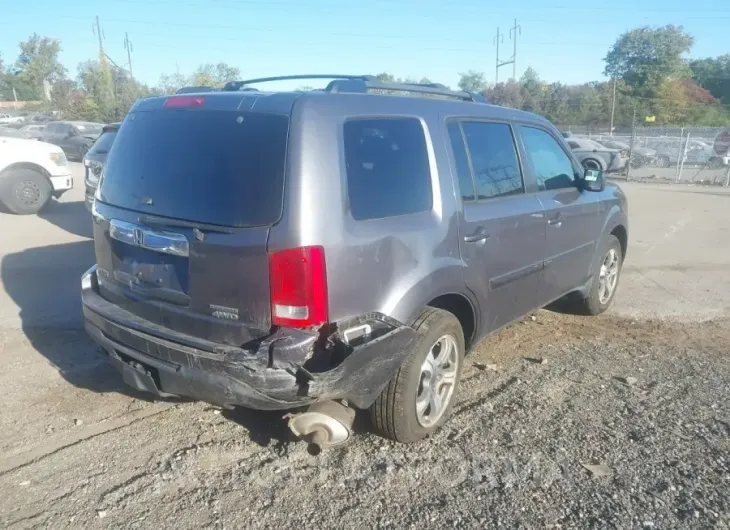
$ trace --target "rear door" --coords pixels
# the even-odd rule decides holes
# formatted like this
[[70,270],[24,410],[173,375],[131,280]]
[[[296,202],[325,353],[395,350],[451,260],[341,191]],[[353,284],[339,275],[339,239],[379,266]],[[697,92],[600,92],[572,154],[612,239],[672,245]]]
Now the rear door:
[[599,194],[581,191],[577,184],[582,172],[581,168],[569,155],[555,135],[547,129],[536,126],[520,125],[518,129],[525,154],[525,166],[536,182],[539,190],[537,195],[544,208],[547,222],[545,266],[540,289],[540,304],[544,305],[580,286],[589,279],[598,236],[601,232],[598,198]]
[[543,265],[545,246],[545,224],[542,206],[529,183],[524,182],[511,125],[507,123],[463,119],[448,121],[448,130],[454,155],[463,207],[459,227],[461,255],[467,265],[465,276],[467,286],[476,294],[481,306],[482,321],[480,328],[484,334],[491,332],[522,316],[537,306],[540,275]]
[[238,101],[220,97],[191,108],[155,108],[130,113],[119,130],[106,163],[95,208],[95,243],[101,296],[147,321],[207,340],[239,346],[268,332],[271,325],[267,246],[269,227],[281,217],[289,116],[237,110]]

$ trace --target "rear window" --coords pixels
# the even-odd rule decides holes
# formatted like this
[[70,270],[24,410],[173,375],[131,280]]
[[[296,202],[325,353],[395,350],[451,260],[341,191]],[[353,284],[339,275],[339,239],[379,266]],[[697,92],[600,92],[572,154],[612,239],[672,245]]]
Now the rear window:
[[353,219],[360,220],[390,217],[430,210],[432,206],[431,176],[424,131],[420,121],[414,118],[349,119],[344,126],[344,140],[349,204]]
[[105,168],[100,194],[101,201],[125,208],[178,219],[234,227],[256,226],[274,223],[281,216],[287,138],[289,121],[288,116],[247,112],[163,109],[165,110],[130,113],[120,128]]
[[108,154],[111,147],[117,134],[117,130],[111,130],[103,133],[92,146],[89,152],[91,154],[100,154],[98,155]]

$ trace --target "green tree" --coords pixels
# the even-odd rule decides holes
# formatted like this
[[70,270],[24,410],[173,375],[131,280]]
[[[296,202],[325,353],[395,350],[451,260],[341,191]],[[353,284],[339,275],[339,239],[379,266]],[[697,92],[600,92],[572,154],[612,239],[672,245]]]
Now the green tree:
[[157,88],[164,94],[174,94],[178,89],[187,85],[187,78],[179,72],[171,74],[162,74]]
[[396,83],[397,81],[396,79],[393,75],[386,72],[382,72],[382,73],[376,75],[376,77],[380,82],[387,83]]
[[501,82],[487,88],[483,93],[488,102],[497,105],[509,107],[518,109],[522,108],[522,96],[519,83],[515,81],[511,80],[506,82]]
[[77,83],[69,79],[63,79],[54,83],[51,92],[51,104],[58,110],[65,111],[69,109],[77,96],[79,89]]
[[199,85],[210,86],[220,88],[227,82],[241,79],[241,73],[239,68],[230,66],[223,62],[215,64],[207,63],[199,66],[197,70],[193,73],[189,79],[189,85],[194,86]]
[[730,54],[726,54],[715,58],[708,58],[691,61],[689,65],[691,70],[693,79],[703,88],[707,89],[713,96],[726,104],[730,104]]
[[66,70],[58,60],[58,56],[61,50],[61,46],[58,40],[46,37],[42,37],[34,33],[28,40],[22,41],[19,45],[21,51],[15,64],[18,76],[33,90],[36,99],[42,99],[45,81],[52,83],[64,78],[66,74]]
[[522,100],[522,108],[527,111],[540,114],[543,110],[544,97],[547,91],[547,86],[542,82],[537,73],[532,67],[528,67],[520,79],[520,88]]
[[472,70],[469,70],[465,73],[460,73],[460,79],[457,86],[463,91],[477,93],[482,93],[486,91],[488,87],[484,73]]
[[623,33],[613,45],[604,59],[606,63],[605,74],[610,77],[623,78],[639,95],[652,96],[657,94],[664,80],[668,78],[680,78],[690,76],[690,70],[683,56],[691,50],[695,38],[685,31],[682,26],[667,25],[659,28],[643,27]]

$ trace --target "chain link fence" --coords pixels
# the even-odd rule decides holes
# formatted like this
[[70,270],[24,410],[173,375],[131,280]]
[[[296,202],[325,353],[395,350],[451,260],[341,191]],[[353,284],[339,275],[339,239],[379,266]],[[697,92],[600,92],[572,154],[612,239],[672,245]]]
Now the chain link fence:
[[597,148],[600,154],[600,146],[610,149],[619,149],[626,160],[620,170],[613,171],[613,176],[632,180],[688,183],[730,187],[730,153],[720,157],[715,153],[713,145],[718,135],[726,129],[713,127],[637,126],[631,128],[617,129],[612,135],[608,129],[568,126],[560,128],[576,137],[588,139],[598,144]]

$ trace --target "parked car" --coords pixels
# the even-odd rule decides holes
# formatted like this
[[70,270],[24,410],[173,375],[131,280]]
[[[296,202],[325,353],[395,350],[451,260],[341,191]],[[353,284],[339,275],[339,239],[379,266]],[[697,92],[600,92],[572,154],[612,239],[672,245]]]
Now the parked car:
[[25,138],[38,140],[42,137],[45,125],[41,124],[32,124],[21,127],[20,129],[26,137]]
[[466,352],[493,332],[560,298],[571,309],[594,316],[606,310],[614,297],[626,251],[628,222],[625,196],[616,185],[605,182],[601,171],[583,168],[555,127],[542,117],[485,103],[483,97],[436,86],[385,84],[369,76],[341,76],[319,91],[262,93],[245,90],[257,80],[228,83],[222,91],[148,98],[136,102],[117,133],[93,206],[96,264],[82,277],[81,288],[86,328],[130,386],[161,396],[186,396],[221,405],[266,409],[311,408],[289,419],[292,432],[322,446],[347,439],[355,408],[369,409],[376,429],[385,436],[407,443],[425,437],[445,422],[454,404]]
[[91,146],[101,134],[103,128],[103,124],[98,123],[75,121],[55,121],[47,123],[45,128],[41,137],[43,141],[57,145],[62,148],[68,157],[82,162],[84,156]]
[[589,139],[572,136],[565,139],[575,155],[585,168],[600,170],[606,172],[616,172],[624,169],[628,161],[628,151],[606,147],[594,141]]
[[631,168],[638,168],[655,164],[657,154],[656,150],[636,145],[635,145],[632,150],[630,145],[616,140],[602,140],[596,142],[610,149],[617,149],[622,152],[631,154]]
[[13,116],[9,114],[0,114],[0,124],[11,124],[22,123],[25,119],[21,116]]
[[0,125],[0,137],[4,137],[19,138],[28,139],[27,134],[19,129],[18,128]]
[[102,133],[86,154],[83,160],[85,171],[85,200],[87,208],[91,210],[97,185],[109,152],[119,129],[121,122],[103,126]]
[[73,180],[64,153],[58,146],[27,139],[0,137],[0,202],[11,212],[17,214],[32,214],[40,211],[53,196],[57,198],[73,187]]
[[[722,159],[716,155],[712,146],[706,142],[690,139],[686,146],[686,157],[684,161],[685,165],[689,165],[706,166],[704,165],[718,166],[722,166]],[[682,155],[685,154],[685,141],[678,140],[664,140],[653,143],[652,146],[657,152],[657,165],[660,167],[671,167],[677,165]]]

